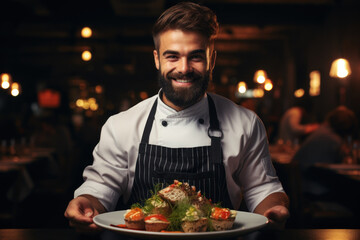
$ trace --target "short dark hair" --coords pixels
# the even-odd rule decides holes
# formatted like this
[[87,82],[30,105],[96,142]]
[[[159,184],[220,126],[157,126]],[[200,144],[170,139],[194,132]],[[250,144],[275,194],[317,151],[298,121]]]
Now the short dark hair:
[[328,113],[326,117],[326,121],[330,124],[331,128],[339,135],[342,137],[351,136],[355,137],[356,136],[357,124],[357,118],[354,112],[346,107],[344,106],[339,106],[333,110]]
[[217,21],[217,18],[213,11],[206,7],[195,3],[189,2],[181,2],[165,10],[157,20],[153,28],[152,34],[156,50],[159,50],[159,35],[164,32],[170,29],[178,29],[184,31],[196,32],[201,34],[207,38],[211,47],[213,46],[213,43],[219,30],[219,25]]

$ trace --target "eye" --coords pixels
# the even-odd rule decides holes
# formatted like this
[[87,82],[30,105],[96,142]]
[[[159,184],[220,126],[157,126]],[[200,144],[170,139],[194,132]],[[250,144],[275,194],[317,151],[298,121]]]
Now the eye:
[[204,56],[200,54],[194,54],[196,55],[191,55],[190,58],[190,60],[195,61],[202,61],[204,58]]
[[168,60],[173,61],[177,60],[178,58],[178,56],[174,55],[167,55],[165,58]]

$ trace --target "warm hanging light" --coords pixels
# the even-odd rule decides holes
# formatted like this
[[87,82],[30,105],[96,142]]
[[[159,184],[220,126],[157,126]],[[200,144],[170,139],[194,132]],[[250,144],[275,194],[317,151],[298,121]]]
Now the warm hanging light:
[[0,75],[1,83],[1,87],[4,89],[8,89],[10,87],[11,83],[11,76],[7,73],[3,73]]
[[351,73],[351,71],[349,63],[346,59],[342,58],[341,58],[334,60],[331,66],[330,73],[329,73],[331,77],[338,78],[344,78],[350,75]]
[[93,111],[97,111],[99,107],[99,106],[96,99],[92,97],[91,98],[85,99],[77,99],[75,104],[76,106],[85,110],[91,109],[89,110]]
[[296,98],[300,98],[304,96],[305,92],[304,89],[300,88],[301,89],[298,89],[294,91],[294,95]]
[[246,83],[242,81],[240,82],[239,82],[237,87],[238,91],[238,92],[242,94],[246,92],[247,88]]
[[11,85],[11,91],[10,91],[12,96],[16,97],[17,96],[20,94],[20,84],[15,82],[14,81]]
[[82,108],[84,105],[84,100],[82,99],[77,99],[76,102],[76,106]]
[[99,107],[99,106],[96,102],[89,105],[91,106],[90,107],[89,106],[90,110],[95,111],[97,111]]
[[316,96],[320,95],[320,91],[321,81],[320,72],[318,71],[313,71],[309,73],[310,77],[310,82],[309,95],[312,96]]
[[256,88],[258,89],[254,89],[253,92],[253,97],[256,98],[262,98],[264,95],[264,90],[260,88]]
[[264,89],[267,91],[271,91],[273,87],[273,84],[271,80],[270,79],[266,79],[264,83]]
[[267,78],[267,74],[266,71],[262,70],[257,70],[254,75],[254,81],[260,84],[263,84]]
[[82,57],[83,61],[90,61],[92,57],[92,55],[90,51],[86,50],[84,52],[83,50]]
[[87,100],[89,104],[89,109],[93,111],[96,111],[98,109],[98,105],[96,99],[91,97],[92,98],[90,98]]
[[101,94],[103,91],[103,87],[101,85],[97,85],[95,88],[95,92],[98,94]]
[[90,38],[92,35],[92,29],[88,27],[83,27],[85,28],[82,28],[81,32],[81,36],[84,38]]

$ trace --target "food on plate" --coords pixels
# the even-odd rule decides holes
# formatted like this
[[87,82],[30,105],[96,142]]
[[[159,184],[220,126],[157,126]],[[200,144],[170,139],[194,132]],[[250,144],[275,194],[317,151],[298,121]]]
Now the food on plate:
[[145,224],[145,229],[148,231],[159,232],[163,230],[166,230],[170,224],[170,223],[164,215],[160,214],[152,214],[144,218]]
[[207,218],[202,218],[196,221],[184,221],[182,224],[182,228],[183,232],[187,233],[200,232],[207,232],[208,222]]
[[207,230],[207,220],[206,213],[198,208],[194,205],[193,206],[189,199],[185,199],[177,203],[173,208],[172,212],[169,216],[170,223],[169,230],[187,232],[199,232]]
[[170,202],[171,204],[175,204],[180,201],[184,199],[188,196],[186,191],[185,189],[185,185],[178,181],[174,181],[174,183],[167,187],[163,189],[158,192],[159,196],[166,201]]
[[146,200],[144,205],[142,208],[144,212],[146,215],[153,214],[161,214],[165,216],[167,216],[172,212],[171,207],[169,203],[161,198],[158,194],[153,194],[150,198]]
[[184,232],[204,232],[207,230],[207,226],[208,220],[204,215],[204,213],[202,212],[194,206],[190,206],[187,210],[184,217],[182,219],[181,227]]
[[147,199],[144,202],[135,204],[124,214],[125,224],[127,228],[157,232],[180,232],[189,233],[211,231],[227,230],[232,228],[236,217],[236,211],[221,207],[220,204],[213,204],[210,199],[207,199],[200,191],[196,191],[196,187],[176,180],[174,180],[173,184],[161,189],[160,185],[156,185],[154,191],[150,191],[151,197]]
[[124,218],[126,227],[132,229],[141,230],[145,229],[144,217],[145,217],[143,212],[141,208],[136,207],[131,209],[130,209],[124,214]]
[[210,218],[212,226],[215,231],[227,230],[232,228],[236,217],[237,212],[233,210],[231,210],[227,208],[213,207],[211,211],[211,212]]

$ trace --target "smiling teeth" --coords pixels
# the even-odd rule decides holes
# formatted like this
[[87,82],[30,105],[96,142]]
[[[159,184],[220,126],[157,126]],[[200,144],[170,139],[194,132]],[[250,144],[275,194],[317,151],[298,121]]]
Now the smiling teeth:
[[185,83],[192,82],[190,80],[178,79],[176,81],[181,83]]

